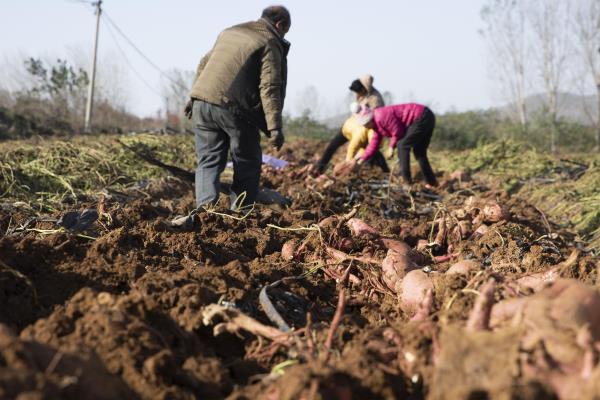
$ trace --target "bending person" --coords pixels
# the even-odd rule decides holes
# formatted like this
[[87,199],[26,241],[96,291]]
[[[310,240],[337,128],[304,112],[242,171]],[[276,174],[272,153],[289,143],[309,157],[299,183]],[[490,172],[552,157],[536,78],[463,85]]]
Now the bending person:
[[[328,144],[320,160],[315,164],[314,169],[316,173],[322,174],[326,169],[329,162],[339,147],[343,146],[345,143],[349,142],[346,154],[346,161],[351,161],[358,155],[362,155],[363,151],[374,134],[372,130],[365,127],[359,123],[354,115],[353,115],[345,121],[341,129]],[[370,164],[379,166],[385,172],[389,172],[389,168],[383,155],[377,150],[370,160]],[[352,109],[355,111],[358,105]]]
[[411,148],[422,171],[428,186],[437,186],[437,180],[427,157],[427,152],[435,125],[435,115],[429,108],[423,105],[414,103],[393,105],[372,110],[366,107],[362,108],[356,117],[357,121],[364,126],[373,130],[373,135],[362,155],[356,156],[352,162],[359,165],[374,157],[384,137],[390,137],[390,158],[397,147],[398,157],[402,177],[407,184],[412,182],[410,167],[410,152]]
[[374,78],[370,75],[366,74],[357,79],[352,82],[349,88],[356,96],[356,101],[359,105],[368,107],[372,110],[381,107],[385,105],[382,95],[380,93],[373,85]]
[[[333,137],[326,148],[324,153],[320,160],[314,165],[313,172],[323,173],[326,169],[327,165],[339,147],[343,146],[346,142],[351,141],[346,160],[352,159],[356,153],[356,148],[364,148],[367,144],[354,146],[352,144],[352,137],[360,144],[366,136],[364,132],[356,127],[355,121],[350,117],[343,125],[341,131]],[[351,113],[356,114],[362,105],[374,109],[385,106],[382,95],[373,85],[374,77],[368,73],[350,83],[349,89],[356,94],[356,102],[351,104]],[[390,172],[385,159],[378,151],[374,156],[372,163],[381,167],[384,172]],[[351,157],[348,158],[351,152]]]

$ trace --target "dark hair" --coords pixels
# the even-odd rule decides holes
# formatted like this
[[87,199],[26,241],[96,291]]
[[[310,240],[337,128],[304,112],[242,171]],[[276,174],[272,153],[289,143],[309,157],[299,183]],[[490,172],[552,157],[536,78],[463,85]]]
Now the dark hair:
[[284,24],[289,26],[291,23],[291,17],[289,11],[283,6],[271,6],[264,9],[262,13],[261,17],[269,21],[274,25],[279,22],[283,22]]
[[361,82],[357,79],[355,79],[351,84],[349,87],[350,90],[357,93],[365,91],[367,91],[367,90]]

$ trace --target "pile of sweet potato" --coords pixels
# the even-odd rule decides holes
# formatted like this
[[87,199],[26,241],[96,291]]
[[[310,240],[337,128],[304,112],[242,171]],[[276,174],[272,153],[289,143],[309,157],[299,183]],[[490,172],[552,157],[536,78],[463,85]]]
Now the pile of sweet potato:
[[421,250],[429,246],[443,247],[447,246],[448,253],[452,253],[457,244],[466,239],[475,239],[484,235],[492,224],[510,219],[510,214],[506,208],[494,200],[487,200],[471,196],[466,201],[463,207],[455,209],[451,211],[441,210],[437,217],[433,222],[435,235],[432,241],[426,240],[421,240],[418,246]]
[[[397,295],[402,309],[410,313],[416,312],[426,302],[433,288],[433,274],[440,275],[431,269],[431,265],[435,263],[437,258],[412,248],[406,243],[398,239],[383,235],[352,213],[345,216],[330,216],[320,221],[313,232],[303,240],[291,239],[282,246],[282,257],[288,261],[314,262],[322,266],[327,276],[340,280],[346,276],[350,283],[362,289],[362,293],[372,300],[376,300],[379,293]],[[479,262],[468,260],[463,260],[455,263],[447,270],[446,274],[466,274],[481,267]],[[441,260],[449,260],[444,255]]]

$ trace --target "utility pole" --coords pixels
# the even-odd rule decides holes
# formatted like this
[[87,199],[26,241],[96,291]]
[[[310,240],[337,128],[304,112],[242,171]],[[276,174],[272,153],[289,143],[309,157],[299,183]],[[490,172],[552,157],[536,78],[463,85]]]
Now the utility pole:
[[88,95],[86,105],[84,128],[84,132],[90,132],[91,128],[90,123],[91,125],[93,102],[95,85],[96,67],[97,54],[100,19],[102,10],[101,8],[102,0],[98,0],[92,4],[96,6],[96,17],[97,15],[96,25],[94,45],[93,56],[91,68],[91,78],[89,82],[88,91]]

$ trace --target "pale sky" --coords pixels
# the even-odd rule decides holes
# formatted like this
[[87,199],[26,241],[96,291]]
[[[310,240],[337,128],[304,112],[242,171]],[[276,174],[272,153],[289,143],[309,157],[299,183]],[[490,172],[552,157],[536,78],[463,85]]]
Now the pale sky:
[[[303,90],[310,85],[316,87],[320,98],[319,117],[325,117],[348,108],[344,101],[350,81],[365,73],[371,73],[379,90],[393,92],[396,102],[416,101],[428,104],[437,112],[486,108],[496,103],[487,71],[486,44],[477,32],[482,26],[479,14],[485,0],[320,0],[288,0],[281,3],[288,7],[292,15],[292,27],[287,38],[292,44],[288,59],[289,75],[286,111],[295,114],[299,111],[299,99]],[[193,70],[203,54],[210,49],[219,32],[228,26],[258,18],[263,8],[277,2],[258,0],[105,0],[103,6],[109,16],[138,47],[163,70],[174,68]],[[91,54],[95,20],[92,5],[70,0],[0,0],[0,56],[5,62],[23,56],[54,58],[67,56],[75,52]],[[142,116],[155,114],[162,105],[161,97],[146,87],[127,66],[105,26],[101,25],[99,51],[101,59],[112,60],[127,71],[125,83],[128,110]],[[156,91],[160,91],[160,76],[121,39],[121,45],[134,67]]]

